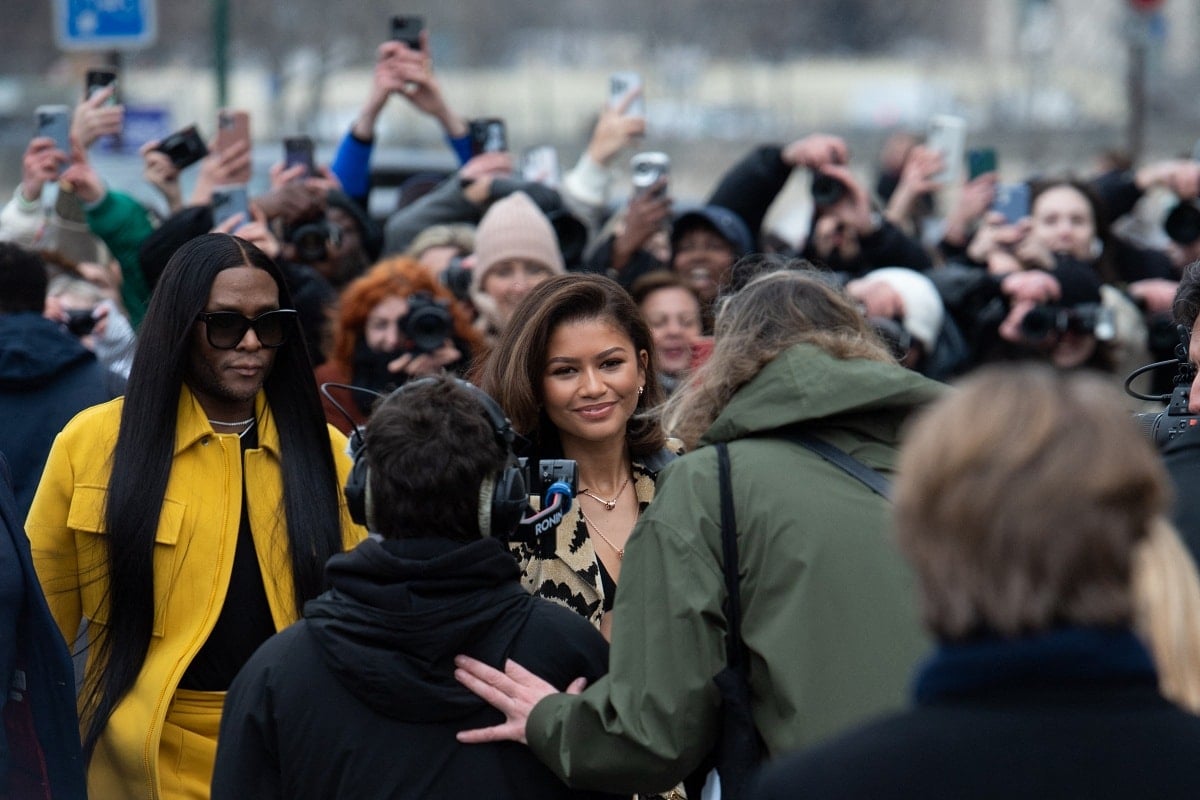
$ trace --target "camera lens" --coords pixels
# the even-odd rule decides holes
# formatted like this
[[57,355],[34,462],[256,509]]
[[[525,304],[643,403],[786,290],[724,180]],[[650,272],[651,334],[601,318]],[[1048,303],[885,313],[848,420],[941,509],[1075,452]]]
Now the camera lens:
[[842,199],[846,192],[846,187],[841,181],[829,175],[822,173],[817,173],[812,177],[811,193],[814,204],[818,206],[830,206]]
[[1170,239],[1181,245],[1189,245],[1200,239],[1200,209],[1192,201],[1183,201],[1174,206],[1168,214],[1163,223],[1164,230]]
[[315,221],[300,225],[292,230],[287,237],[289,242],[295,247],[297,260],[306,263],[323,261],[329,258],[328,243],[331,238],[330,227],[324,218]]
[[469,291],[472,275],[470,268],[462,267],[462,257],[456,255],[441,274],[441,283],[449,289],[459,300],[469,300]]
[[94,329],[97,322],[94,316],[94,309],[71,309],[66,311],[66,327],[71,334],[77,337],[82,337],[91,333]]
[[401,329],[406,339],[410,342],[415,353],[430,353],[438,349],[451,334],[453,327],[453,321],[448,309],[425,292],[419,292],[409,296],[409,313],[400,321]]
[[1043,340],[1053,332],[1061,330],[1059,315],[1060,309],[1055,307],[1038,305],[1030,309],[1022,319],[1020,325],[1021,336],[1027,340],[1038,342]]

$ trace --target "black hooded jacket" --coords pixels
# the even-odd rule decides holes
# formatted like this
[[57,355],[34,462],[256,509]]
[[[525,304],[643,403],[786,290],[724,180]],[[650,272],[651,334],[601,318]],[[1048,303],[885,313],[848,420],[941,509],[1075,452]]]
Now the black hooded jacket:
[[502,723],[503,717],[453,679],[453,658],[462,652],[499,667],[510,657],[562,690],[578,675],[594,681],[607,670],[607,645],[591,625],[570,611],[529,595],[520,585],[518,565],[498,539],[462,543],[439,538],[370,540],[330,560],[325,570],[331,589],[305,606],[304,619],[269,640],[255,653],[231,686],[222,718],[212,798],[556,798],[597,796],[569,790],[521,744],[462,745],[454,738],[457,731]]
[[32,311],[0,315],[0,418],[7,422],[0,430],[0,450],[10,461],[19,518],[23,520],[29,509],[55,436],[81,409],[113,399],[123,393],[124,381],[97,361],[95,355],[58,324]]

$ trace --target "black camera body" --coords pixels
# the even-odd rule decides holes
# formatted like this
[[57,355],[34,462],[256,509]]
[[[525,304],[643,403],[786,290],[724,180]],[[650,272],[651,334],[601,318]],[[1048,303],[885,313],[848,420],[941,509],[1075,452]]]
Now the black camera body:
[[[1183,433],[1200,423],[1200,415],[1192,414],[1189,409],[1190,390],[1197,372],[1189,359],[1191,331],[1184,325],[1180,324],[1175,327],[1177,338],[1173,358],[1152,363],[1134,370],[1124,381],[1125,392],[1135,398],[1148,401],[1168,401],[1166,411],[1135,413],[1133,416],[1142,433],[1161,449]],[[1177,366],[1177,371],[1173,380],[1174,388],[1170,394],[1155,396],[1142,394],[1132,389],[1131,384],[1139,376],[1168,366]]]
[[1166,411],[1134,413],[1135,421],[1141,431],[1160,449],[1187,430],[1200,424],[1200,415],[1191,414],[1188,408],[1190,392],[1190,383],[1181,383],[1174,388]]
[[82,337],[92,333],[98,321],[94,316],[95,308],[90,309],[66,309],[66,326],[68,332],[77,337]]
[[341,240],[341,229],[322,215],[321,217],[289,225],[285,228],[284,239],[294,247],[296,260],[309,264],[328,260],[333,255],[331,251],[337,248]]
[[1021,320],[1020,329],[1023,338],[1031,342],[1040,342],[1052,335],[1061,335],[1069,332],[1094,336],[1098,341],[1110,341],[1115,335],[1115,324],[1111,310],[1098,303],[1086,303],[1073,306],[1047,305],[1039,305],[1032,308]]
[[537,461],[537,470],[531,470],[528,458],[521,457],[518,461],[530,494],[544,496],[551,485],[557,482],[566,483],[570,488],[573,497],[577,492],[578,474],[577,464],[574,460],[564,459],[544,459]]
[[1188,246],[1200,239],[1200,208],[1194,200],[1183,200],[1171,209],[1163,221],[1163,227],[1164,231],[1170,239],[1178,244]]
[[470,300],[470,287],[472,280],[472,270],[468,267],[463,266],[464,256],[453,256],[439,276],[440,282],[459,300],[466,301]]
[[[538,461],[536,470],[531,468],[528,458],[521,457],[518,461],[529,494],[545,499],[553,484],[564,483],[569,487],[571,497],[576,496],[578,483],[578,470],[576,461],[565,459],[543,459]],[[507,541],[516,541],[536,545],[539,541],[554,542],[553,537],[548,536],[561,522],[569,503],[553,514],[537,522],[522,522],[510,535]]]
[[194,124],[173,133],[162,139],[154,149],[167,155],[177,169],[181,170],[195,163],[208,155],[208,149]]
[[893,356],[899,359],[906,358],[913,346],[915,341],[910,331],[905,328],[902,320],[883,317],[869,317],[868,322],[876,333],[888,347]]
[[810,192],[815,206],[822,208],[832,206],[842,199],[847,194],[847,187],[843,182],[832,176],[821,172],[815,172],[812,177]]
[[408,313],[398,321],[400,332],[409,344],[409,351],[418,354],[433,353],[453,334],[453,319],[447,304],[426,292],[416,292],[408,297]]

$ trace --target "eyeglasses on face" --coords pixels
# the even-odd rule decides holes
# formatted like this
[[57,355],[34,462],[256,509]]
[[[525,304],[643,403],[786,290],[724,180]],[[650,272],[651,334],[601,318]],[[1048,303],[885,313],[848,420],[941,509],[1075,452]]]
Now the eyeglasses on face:
[[264,348],[278,348],[287,340],[291,322],[298,313],[293,309],[276,309],[259,315],[253,318],[248,318],[237,312],[231,311],[203,312],[198,315],[197,319],[205,324],[207,340],[212,347],[218,349],[236,349],[249,329],[253,327],[256,337]]

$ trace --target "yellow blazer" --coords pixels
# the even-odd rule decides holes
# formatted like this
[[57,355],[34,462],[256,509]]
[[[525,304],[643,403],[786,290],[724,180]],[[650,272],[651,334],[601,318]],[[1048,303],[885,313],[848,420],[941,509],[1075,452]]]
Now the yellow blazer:
[[[174,457],[157,531],[153,556],[155,610],[153,635],[141,672],[129,693],[116,707],[89,766],[89,793],[94,798],[158,798],[158,746],[170,702],[184,673],[214,627],[228,589],[241,516],[242,460],[238,435],[215,433],[192,393],[185,386],[179,399]],[[108,623],[108,581],[104,515],[105,499],[123,403],[120,398],[80,412],[56,438],[27,520],[35,567],[55,620],[69,645],[75,641],[83,617],[96,627]],[[277,631],[298,620],[282,507],[282,486],[278,430],[261,391],[256,401],[258,447],[245,453],[249,519],[270,608]],[[329,431],[339,479],[344,482],[351,465],[344,436],[330,426]],[[352,522],[341,499],[343,540],[347,549],[363,539],[367,532]],[[88,657],[88,671],[94,668],[92,655]]]

